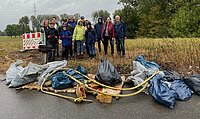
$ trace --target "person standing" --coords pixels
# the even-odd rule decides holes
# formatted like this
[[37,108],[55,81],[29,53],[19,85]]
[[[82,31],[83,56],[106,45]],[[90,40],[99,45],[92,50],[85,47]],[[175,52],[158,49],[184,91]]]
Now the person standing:
[[107,58],[108,50],[107,52],[108,48],[108,42],[110,41],[111,50],[111,54],[113,57],[114,53],[114,36],[115,38],[114,30],[114,26],[112,22],[111,21],[111,17],[107,17],[106,23],[104,23],[102,30],[101,35],[103,39],[104,49],[105,55]]
[[48,60],[49,62],[54,61],[55,61],[55,52],[58,39],[59,35],[58,37],[58,32],[55,28],[54,26],[55,24],[51,22],[50,25],[50,29],[48,30],[47,37],[47,45],[51,46],[52,48],[52,52],[49,52],[48,55]]
[[67,18],[63,18],[62,23],[63,27],[65,25],[66,27],[68,23]]
[[60,34],[60,38],[62,41],[62,60],[63,60],[67,59],[68,61],[69,52],[70,54],[70,58],[72,55],[72,50],[71,52],[72,48],[71,50],[72,42],[72,38],[71,33],[67,30],[67,26],[65,25],[63,25],[63,30]]
[[102,40],[101,33],[103,25],[103,23],[102,18],[100,18],[98,19],[98,23],[96,23],[94,27],[97,35],[98,45],[99,53],[101,53],[101,42]]
[[[54,25],[54,27],[58,32],[59,28],[59,24],[57,22],[57,18],[55,17],[52,18],[52,22]],[[56,49],[55,53],[56,51],[56,56],[59,57],[59,40],[57,39]]]
[[95,57],[96,55],[95,47],[95,43],[97,38],[96,36],[96,32],[94,28],[92,28],[90,21],[87,25],[87,31],[86,29],[85,34],[86,44],[88,48],[88,52],[89,56],[91,59]]
[[71,15],[69,20],[68,21],[67,26],[68,24],[68,29],[71,33],[73,35],[74,30],[77,24],[78,23],[74,20],[74,16],[72,15]]
[[119,55],[123,57],[125,56],[125,42],[126,28],[125,24],[122,22],[119,15],[118,14],[115,18],[114,30],[115,32],[116,43],[118,55]]
[[77,56],[83,55],[84,49],[84,45],[83,47],[84,43],[84,36],[85,32],[84,28],[83,23],[79,20],[77,25],[74,30],[73,39],[74,42],[75,40],[76,44],[76,48]]
[[[47,36],[48,32],[50,28],[49,25],[49,21],[48,20],[44,20],[43,27],[44,28],[43,31],[45,33],[46,41],[48,39]],[[46,43],[47,45],[47,42]]]
[[[74,30],[77,24],[78,23],[74,20],[74,16],[72,14],[69,19],[67,24],[69,32],[70,31],[73,37]],[[76,43],[74,40],[74,50],[73,49],[73,46],[71,46],[71,49],[70,52],[71,50],[73,55],[73,52],[74,51],[74,53],[76,53]]]

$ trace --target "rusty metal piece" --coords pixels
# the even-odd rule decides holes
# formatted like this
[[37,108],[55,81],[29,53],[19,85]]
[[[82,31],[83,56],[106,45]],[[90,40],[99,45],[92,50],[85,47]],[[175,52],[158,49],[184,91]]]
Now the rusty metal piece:
[[79,98],[86,98],[87,97],[86,94],[86,89],[84,84],[78,84],[76,88],[76,96]]

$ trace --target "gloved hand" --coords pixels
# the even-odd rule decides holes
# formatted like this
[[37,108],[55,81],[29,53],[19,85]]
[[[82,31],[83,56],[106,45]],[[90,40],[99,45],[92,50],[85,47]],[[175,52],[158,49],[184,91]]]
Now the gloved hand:
[[50,35],[46,37],[50,38],[49,39],[53,37]]

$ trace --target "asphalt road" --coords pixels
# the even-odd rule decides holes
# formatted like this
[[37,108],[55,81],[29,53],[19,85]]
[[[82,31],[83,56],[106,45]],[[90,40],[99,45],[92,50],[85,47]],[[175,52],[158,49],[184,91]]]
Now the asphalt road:
[[[18,92],[14,89],[9,89],[5,84],[5,80],[4,82],[0,81],[0,119],[200,119],[200,97],[194,94],[191,100],[183,102],[177,101],[175,106],[173,110],[167,108],[155,102],[151,97],[144,94],[140,94],[134,97],[122,98],[118,100],[114,99],[113,100],[112,104],[102,104],[96,101],[95,97],[89,96],[88,98],[93,100],[93,103],[86,103],[76,104],[67,100],[52,96],[44,94],[40,92],[36,91],[31,91],[25,90]],[[1,79],[3,77],[0,75]]]

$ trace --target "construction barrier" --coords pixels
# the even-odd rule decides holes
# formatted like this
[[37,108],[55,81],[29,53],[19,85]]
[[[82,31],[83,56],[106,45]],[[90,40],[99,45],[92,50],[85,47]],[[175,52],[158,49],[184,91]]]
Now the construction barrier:
[[45,39],[44,34],[40,32],[35,32],[37,33],[30,33],[26,34],[26,33],[22,35],[23,41],[23,50],[26,50],[39,49],[39,45],[45,45]]

